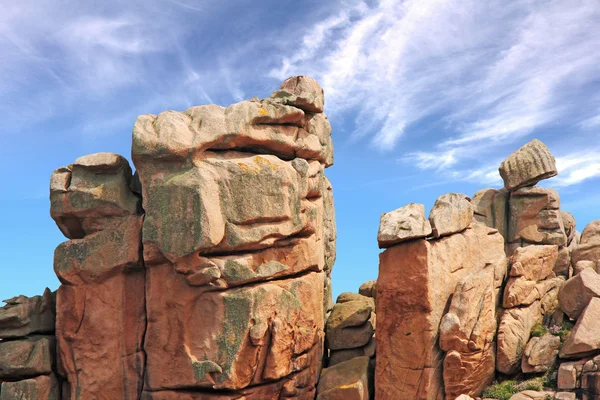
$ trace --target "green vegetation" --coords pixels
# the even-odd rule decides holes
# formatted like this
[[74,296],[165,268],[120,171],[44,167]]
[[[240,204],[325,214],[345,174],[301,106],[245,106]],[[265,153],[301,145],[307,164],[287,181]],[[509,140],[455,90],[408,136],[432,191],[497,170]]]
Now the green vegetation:
[[483,397],[491,398],[499,400],[509,400],[511,396],[522,391],[528,390],[541,391],[543,390],[543,378],[535,378],[523,382],[519,382],[514,380],[508,380],[501,382],[497,382],[486,388],[483,394]]
[[532,327],[531,336],[534,337],[540,337],[546,334],[548,331],[541,323],[537,323]]
[[561,340],[561,342],[564,342],[566,338],[573,328],[574,326],[574,322],[570,321],[566,320],[568,321],[564,321],[560,327],[555,325],[550,328],[550,333],[555,336],[559,336]]

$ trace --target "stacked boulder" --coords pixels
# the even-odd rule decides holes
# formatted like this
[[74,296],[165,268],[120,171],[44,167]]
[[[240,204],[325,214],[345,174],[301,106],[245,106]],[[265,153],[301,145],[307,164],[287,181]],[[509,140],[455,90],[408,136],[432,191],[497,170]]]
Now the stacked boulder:
[[369,281],[362,285],[358,293],[345,292],[339,295],[326,323],[326,341],[329,352],[328,368],[324,369],[318,387],[318,396],[320,400],[337,398],[342,395],[361,400],[368,400],[374,395],[373,380],[376,346],[375,338],[376,320],[374,292],[375,281]]
[[494,377],[495,357],[496,308],[506,270],[503,238],[497,230],[473,221],[473,206],[467,196],[456,193],[449,193],[438,198],[427,220],[423,205],[413,203],[381,216],[378,238],[379,246],[386,249],[381,255],[377,291],[378,324],[375,394],[378,399],[453,399],[462,394],[479,396]]
[[19,399],[36,400],[57,400],[61,398],[60,384],[56,374],[56,341],[54,336],[55,326],[55,297],[47,288],[43,295],[30,297],[19,296],[3,301],[7,304],[0,309],[0,400],[15,400]]
[[51,215],[68,240],[55,251],[55,271],[61,281],[57,301],[57,338],[60,370],[66,381],[64,398],[79,399],[97,398],[122,399],[314,399],[323,359],[326,315],[333,309],[330,274],[335,260],[335,219],[331,186],[323,171],[333,163],[332,129],[323,111],[323,91],[313,79],[301,76],[288,79],[269,98],[244,101],[225,108],[214,105],[193,107],[183,112],[168,111],[155,115],[141,115],[133,128],[132,158],[137,170],[134,175],[126,158],[108,152],[81,157],[73,164],[55,171],[51,179]]
[[575,322],[560,349],[559,356],[562,361],[558,369],[558,388],[584,399],[595,399],[600,397],[600,278],[597,267],[600,263],[600,219],[591,222],[582,232],[580,241],[572,249],[573,267],[573,275],[561,288],[558,298],[560,307],[570,319]]

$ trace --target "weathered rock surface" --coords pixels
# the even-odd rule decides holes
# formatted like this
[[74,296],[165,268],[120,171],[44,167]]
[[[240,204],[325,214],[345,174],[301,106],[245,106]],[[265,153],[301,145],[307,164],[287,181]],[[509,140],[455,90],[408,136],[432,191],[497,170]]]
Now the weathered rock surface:
[[524,351],[521,366],[521,370],[525,373],[539,373],[548,371],[554,364],[561,344],[560,337],[547,333],[540,337],[533,337],[527,344]]
[[561,211],[561,216],[566,236],[567,236],[567,246],[570,246],[576,238],[577,233],[575,228],[576,226],[576,222],[574,216],[565,210]]
[[391,212],[384,213],[381,217],[378,235],[379,248],[386,248],[405,241],[426,237],[432,234],[431,222],[425,218],[424,205],[420,204],[412,203]]
[[560,358],[572,358],[585,356],[600,351],[600,320],[600,298],[592,298],[577,321],[571,333],[567,338],[560,351]]
[[436,237],[446,236],[451,234],[460,232],[467,228],[471,223],[473,219],[473,208],[468,197],[466,195],[458,193],[449,193],[441,196],[437,199],[429,215],[429,219],[432,229],[433,236]]
[[365,282],[360,286],[359,290],[359,294],[360,294],[367,297],[376,298],[376,291],[377,281],[375,280],[371,280],[366,282]]
[[55,171],[51,183],[51,214],[62,232],[72,240],[63,243],[55,250],[54,269],[62,284],[57,293],[57,313],[56,330],[60,371],[66,378],[70,398],[93,398],[101,393],[110,398],[136,398],[141,391],[145,358],[142,349],[142,342],[146,324],[144,292],[145,284],[141,244],[142,217],[139,197],[130,191],[131,169],[123,157],[109,153],[99,153],[78,158],[73,166]]
[[53,374],[48,375],[44,375],[29,379],[12,382],[2,382],[0,389],[0,400],[61,400],[59,384],[56,378]]
[[504,185],[507,190],[513,191],[523,187],[535,185],[539,181],[555,176],[558,172],[555,163],[555,159],[545,144],[538,140],[534,139],[514,152],[502,162],[499,168],[500,175],[504,181]]
[[375,300],[374,298],[365,296],[360,294],[349,292],[344,292],[340,294],[336,300],[336,303],[344,303],[352,301],[365,301],[369,303],[373,310],[374,312],[375,310]]
[[422,239],[406,242],[388,249],[380,255],[380,268],[377,289],[377,303],[379,322],[377,329],[376,398],[413,399],[440,399],[444,393],[443,370],[443,354],[438,344],[439,327],[449,299],[458,283],[472,271],[480,270],[487,264],[491,264],[494,275],[494,287],[499,287],[506,272],[506,262],[503,237],[496,231],[481,224],[475,224],[461,233],[430,241]]
[[366,300],[358,300],[342,303],[337,303],[334,307],[327,321],[326,327],[326,331],[328,347],[332,350],[350,349],[364,346],[368,343],[375,331],[375,325],[372,302]]
[[330,353],[329,366],[332,366],[345,361],[358,357],[366,356],[371,358],[375,357],[376,353],[376,343],[375,334],[366,345],[361,347],[349,349],[335,350]]
[[510,192],[504,189],[488,189],[479,190],[473,197],[471,201],[474,211],[474,220],[482,223],[491,228],[495,228],[500,232],[502,236],[506,238],[508,233],[507,219],[508,211],[507,209]]
[[505,310],[502,316],[497,335],[497,350],[496,369],[500,372],[506,374],[513,374],[517,372],[521,364],[521,360],[525,347],[529,340],[532,328],[536,323],[541,322],[541,308],[539,300],[528,306],[509,309]]
[[32,336],[24,339],[5,341],[0,341],[0,380],[11,380],[20,379],[42,375],[51,374],[54,361],[54,354],[56,349],[54,336]]
[[561,308],[570,318],[577,319],[581,314],[592,298],[596,298],[600,297],[600,276],[591,268],[584,268],[581,272],[570,279],[563,285],[559,293],[559,301]]
[[20,296],[5,300],[6,305],[0,308],[0,339],[6,339],[22,337],[36,333],[53,333],[55,329],[55,297],[47,287],[42,296],[34,296],[32,297]]
[[567,242],[567,237],[564,230],[562,219],[560,212],[560,199],[558,193],[552,189],[536,187],[524,187],[511,193],[509,204],[509,222],[507,242],[515,242],[564,246]]
[[495,281],[495,265],[490,263],[485,265],[481,270],[472,271],[457,284],[449,309],[442,319],[440,324],[439,343],[441,349],[447,353],[444,359],[443,376],[446,399],[452,399],[461,394],[480,396],[485,388],[493,381],[495,369],[495,349],[494,338],[497,326],[496,307],[498,293]]
[[342,362],[334,366],[324,369],[319,380],[317,400],[347,400],[351,399],[362,400],[368,400],[372,398],[369,388],[371,387],[372,373],[369,366],[369,357],[359,357],[346,361]]
[[576,266],[579,262],[586,261],[594,262],[598,268],[600,264],[600,219],[592,222],[583,230],[579,243],[572,248],[572,264]]

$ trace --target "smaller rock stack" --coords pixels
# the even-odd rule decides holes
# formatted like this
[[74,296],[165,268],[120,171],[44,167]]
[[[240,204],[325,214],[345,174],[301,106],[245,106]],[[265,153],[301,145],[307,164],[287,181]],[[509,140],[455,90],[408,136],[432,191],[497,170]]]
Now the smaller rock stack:
[[3,301],[7,304],[0,309],[0,400],[13,400],[17,399],[38,400],[60,400],[60,385],[55,373],[56,365],[56,341],[54,336],[55,326],[55,295],[47,288],[43,295],[29,298],[25,296],[19,296]]
[[346,292],[339,295],[326,324],[326,340],[329,351],[329,367],[322,371],[317,391],[319,400],[334,399],[349,396],[354,399],[367,400],[374,395],[373,380],[375,364],[375,330],[376,324],[375,301],[376,281],[369,281],[360,286],[359,294]]

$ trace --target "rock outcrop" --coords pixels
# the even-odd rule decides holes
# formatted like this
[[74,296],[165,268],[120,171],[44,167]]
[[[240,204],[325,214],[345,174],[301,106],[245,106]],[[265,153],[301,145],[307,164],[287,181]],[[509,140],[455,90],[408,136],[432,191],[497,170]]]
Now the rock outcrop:
[[71,400],[93,398],[100,393],[111,399],[229,398],[234,395],[248,399],[314,398],[324,352],[325,319],[332,307],[330,274],[335,258],[335,219],[331,186],[323,171],[334,162],[330,125],[323,111],[323,90],[309,77],[292,77],[267,99],[244,101],[225,108],[213,105],[193,107],[183,112],[167,111],[157,115],[141,115],[133,128],[132,158],[137,171],[134,176],[126,159],[113,153],[101,153],[78,158],[73,165],[55,170],[51,180],[51,215],[69,240],[56,248],[54,268],[62,284],[58,292],[57,340],[60,365]]
[[61,400],[60,383],[56,375],[57,362],[56,358],[55,317],[55,295],[47,288],[43,295],[30,297],[20,296],[5,300],[6,305],[0,308],[0,400],[16,400],[20,399],[35,400]]
[[[446,387],[448,399],[457,397],[470,377],[489,383],[493,379],[495,358],[492,340],[495,330],[495,311],[496,297],[506,270],[503,238],[497,231],[474,223],[471,228],[455,234],[437,239],[414,239],[389,248],[380,255],[380,268],[377,286],[377,307],[379,320],[377,336],[376,398],[437,399],[444,397]],[[458,286],[462,294],[453,299],[449,314],[440,326],[448,303]],[[480,395],[484,385],[477,386],[461,393]],[[471,302],[471,288],[483,295]],[[482,277],[483,283],[475,282]]]
[[538,140],[534,139],[510,155],[507,159],[503,161],[499,168],[500,175],[504,181],[505,188],[512,191],[527,186],[532,186],[540,181],[554,176],[558,173],[555,163],[555,159],[545,144]]

